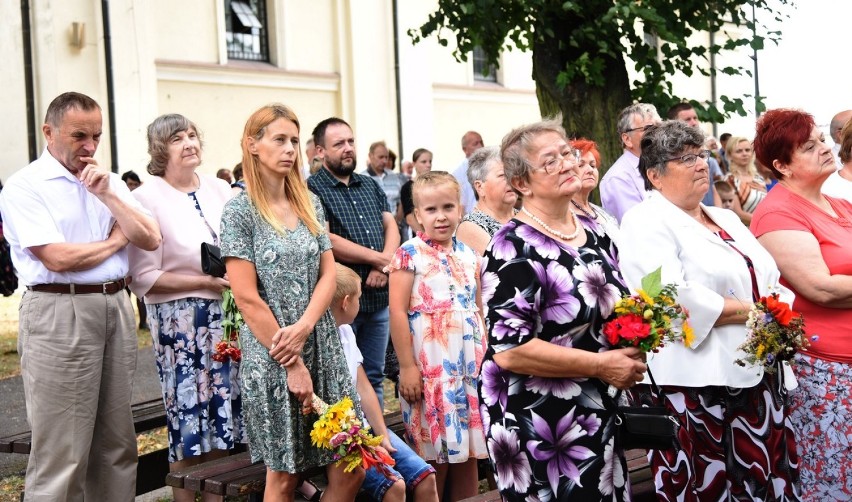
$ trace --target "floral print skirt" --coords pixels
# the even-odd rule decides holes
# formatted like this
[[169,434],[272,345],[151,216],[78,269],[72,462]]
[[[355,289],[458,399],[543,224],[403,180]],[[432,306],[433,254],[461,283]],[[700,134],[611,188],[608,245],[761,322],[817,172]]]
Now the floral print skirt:
[[852,500],[852,465],[850,451],[852,434],[852,365],[829,361],[803,354],[797,354],[794,369],[800,386],[791,392],[790,419],[797,434],[803,500],[817,501]]
[[241,405],[241,395],[238,377],[239,363],[231,361],[219,362],[213,360],[215,345],[222,337],[221,314],[221,301],[198,298],[186,298],[162,303],[148,305],[148,318],[168,422],[167,429],[169,440],[169,462],[175,462],[211,451],[232,449],[236,443],[245,442]]

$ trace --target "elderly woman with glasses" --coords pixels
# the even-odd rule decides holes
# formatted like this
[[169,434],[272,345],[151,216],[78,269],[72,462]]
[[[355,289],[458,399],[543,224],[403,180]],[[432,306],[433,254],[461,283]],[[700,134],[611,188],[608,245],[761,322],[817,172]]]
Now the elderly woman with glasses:
[[576,213],[580,220],[586,227],[600,235],[607,234],[611,240],[617,243],[618,237],[618,221],[601,207],[588,201],[590,194],[598,185],[599,178],[600,154],[596,143],[586,138],[572,140],[571,145],[580,152],[580,161],[579,165],[581,182],[581,188],[571,200],[571,210]]
[[507,181],[500,156],[499,148],[491,146],[478,149],[469,157],[467,175],[477,201],[472,211],[464,216],[456,231],[456,238],[469,246],[481,256],[494,234],[518,212],[514,207],[517,200],[517,194]]
[[490,459],[495,469],[497,485],[504,500],[630,500],[626,461],[615,440],[615,414],[606,406],[608,385],[625,390],[644,378],[645,364],[637,348],[611,349],[602,333],[602,325],[612,316],[615,303],[625,292],[609,237],[586,230],[570,210],[572,197],[580,190],[579,152],[571,147],[560,124],[553,122],[542,122],[514,129],[504,138],[501,148],[505,174],[511,185],[523,196],[524,204],[518,215],[497,232],[486,249],[482,275],[483,303],[487,305],[489,346],[482,362],[479,392],[483,421],[486,425]]
[[[695,337],[691,347],[672,342],[648,359],[649,370],[665,392],[664,405],[680,419],[680,450],[651,451],[651,463],[659,500],[798,500],[795,440],[788,416],[784,372],[792,384],[789,370],[770,375],[760,367],[740,367],[734,362],[746,355],[737,348],[745,341],[747,315],[753,302],[773,291],[780,293],[783,301],[791,302],[793,293],[779,285],[780,273],[771,255],[762,247],[732,211],[701,204],[710,182],[703,132],[678,121],[667,121],[647,132],[641,143],[640,169],[650,192],[649,197],[626,214],[620,229],[621,269],[628,284],[635,289],[646,275],[662,266],[662,282],[677,284],[677,301],[688,310]],[[644,402],[659,400],[643,385],[633,390],[633,397]]]

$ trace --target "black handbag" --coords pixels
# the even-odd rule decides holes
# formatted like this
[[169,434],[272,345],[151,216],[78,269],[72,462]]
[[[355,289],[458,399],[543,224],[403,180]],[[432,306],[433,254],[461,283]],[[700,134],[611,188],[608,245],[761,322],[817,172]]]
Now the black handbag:
[[[680,449],[680,444],[677,438],[677,434],[681,425],[676,416],[672,415],[665,406],[616,406],[621,393],[620,389],[613,400],[616,411],[615,423],[616,427],[616,445],[623,450],[638,449],[651,449],[655,450]],[[652,386],[662,404],[665,395],[661,388],[655,382],[649,368],[648,372]]]
[[201,266],[203,273],[216,277],[224,277],[226,271],[224,263],[221,257],[220,247],[202,241],[201,246]]

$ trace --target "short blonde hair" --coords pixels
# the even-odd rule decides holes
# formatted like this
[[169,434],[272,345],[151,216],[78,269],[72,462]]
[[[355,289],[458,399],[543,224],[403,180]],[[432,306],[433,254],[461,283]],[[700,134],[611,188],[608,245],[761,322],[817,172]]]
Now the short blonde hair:
[[503,138],[500,150],[500,154],[504,164],[505,177],[512,187],[516,187],[514,181],[519,178],[529,182],[529,176],[534,168],[525,157],[532,152],[532,144],[539,136],[550,133],[554,133],[560,136],[567,142],[567,137],[564,129],[559,121],[555,119],[548,119],[516,128],[511,131]]
[[461,199],[461,189],[459,183],[453,175],[444,171],[431,171],[418,176],[412,183],[412,199],[416,208],[419,204],[418,198],[420,191],[428,187],[433,187],[446,184],[451,186],[454,190],[456,194],[459,204]]
[[359,275],[354,270],[339,263],[335,263],[336,273],[336,289],[332,300],[332,304],[338,304],[347,295],[352,296],[356,294],[360,288],[361,280]]

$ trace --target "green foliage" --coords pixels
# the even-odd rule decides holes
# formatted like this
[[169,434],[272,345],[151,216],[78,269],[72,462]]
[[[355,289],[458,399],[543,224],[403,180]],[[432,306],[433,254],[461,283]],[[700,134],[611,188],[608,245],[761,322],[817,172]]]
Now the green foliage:
[[231,288],[226,288],[222,294],[222,313],[223,340],[229,341],[234,340],[239,340],[239,330],[244,321],[236,303]]
[[657,297],[663,290],[661,278],[661,267],[659,267],[641,279],[641,288],[651,297]]
[[[742,66],[731,66],[707,70],[696,66],[697,61],[709,61],[711,56],[725,51],[762,49],[766,42],[777,43],[780,33],[757,26],[758,36],[753,37],[752,4],[759,11],[768,12],[778,21],[784,16],[770,6],[769,0],[587,0],[438,0],[439,7],[421,27],[408,31],[415,43],[426,37],[435,36],[441,45],[447,46],[451,36],[455,39],[454,58],[464,62],[475,46],[481,46],[492,64],[499,64],[499,54],[503,49],[540,50],[558,47],[558,52],[547,56],[558,58],[561,70],[554,83],[562,90],[571,87],[602,87],[612,64],[621,64],[621,55],[632,61],[638,76],[630,85],[633,100],[654,103],[661,111],[682,100],[674,94],[670,77],[678,72],[690,76],[697,72],[706,75],[719,72],[729,75],[750,75],[749,69]],[[690,100],[703,120],[720,121],[734,113],[746,115],[743,99],[721,97],[721,109],[710,104]],[[712,46],[690,44],[689,38],[697,32],[714,32],[719,42]],[[794,0],[777,0],[772,5],[788,6]]]

